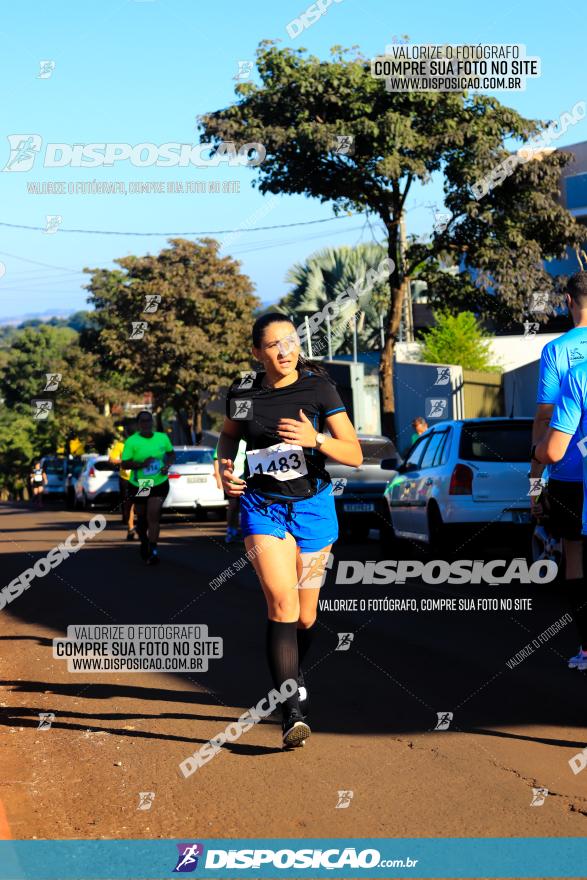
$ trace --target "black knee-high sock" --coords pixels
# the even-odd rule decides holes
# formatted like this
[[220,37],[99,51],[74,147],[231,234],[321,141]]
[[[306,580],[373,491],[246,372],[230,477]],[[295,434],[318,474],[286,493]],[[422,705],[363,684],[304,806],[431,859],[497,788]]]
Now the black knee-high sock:
[[[284,682],[290,678],[297,682],[298,670],[298,645],[296,633],[297,627],[297,622],[281,622],[268,620],[266,640],[267,659],[275,688],[279,690]],[[299,703],[298,690],[283,702],[284,710],[299,712]]]
[[580,641],[584,650],[587,650],[587,581],[583,578],[564,580],[563,586],[567,603],[570,609],[577,628]]
[[303,680],[302,669],[302,665],[314,639],[317,627],[315,622],[313,625],[307,628],[302,628],[298,627],[297,632],[298,656],[299,669],[298,671],[299,675]]

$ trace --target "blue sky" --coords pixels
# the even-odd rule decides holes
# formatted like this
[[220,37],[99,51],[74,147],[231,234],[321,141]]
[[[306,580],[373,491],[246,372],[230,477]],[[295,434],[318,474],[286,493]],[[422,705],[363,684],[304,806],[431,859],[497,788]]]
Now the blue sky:
[[[194,143],[196,115],[228,105],[233,98],[238,60],[252,60],[259,40],[280,38],[283,46],[302,46],[325,59],[332,44],[358,45],[366,56],[378,55],[395,35],[409,34],[412,43],[524,43],[528,54],[541,56],[542,77],[528,81],[525,92],[497,94],[499,99],[530,118],[553,119],[587,96],[587,79],[584,66],[584,6],[577,0],[561,0],[555,5],[545,0],[497,0],[485,8],[468,0],[451,0],[449,5],[425,0],[400,7],[385,0],[343,0],[330,6],[325,15],[296,39],[290,39],[284,26],[310,5],[306,0],[281,0],[277,3],[204,2],[200,0],[103,0],[93,5],[64,0],[54,5],[37,0],[26,6],[4,6],[0,30],[2,45],[0,168],[9,156],[8,134],[36,133],[47,143]],[[126,161],[113,168],[33,168],[30,172],[0,173],[0,222],[44,227],[46,214],[61,214],[63,228],[145,232],[195,232],[239,227],[260,211],[256,225],[277,225],[332,217],[332,207],[301,196],[284,196],[265,214],[267,199],[250,186],[256,172],[243,168],[136,168]],[[112,266],[112,259],[131,253],[154,253],[165,246],[166,236],[139,237],[118,235],[48,234],[0,226],[0,258],[6,269],[0,280],[0,318],[51,309],[85,308],[83,267]],[[372,240],[373,232],[361,217],[347,217],[321,225],[242,234],[230,247],[265,303],[274,301],[286,292],[286,269],[322,247]],[[240,180],[241,193],[122,195],[34,195],[27,192],[27,182],[70,181],[102,181]],[[441,204],[442,190],[437,181],[412,193],[407,206],[408,233],[430,232],[433,218],[427,203]],[[587,140],[587,119],[568,130],[559,145]],[[40,60],[55,60],[55,69],[50,79],[38,79]]]

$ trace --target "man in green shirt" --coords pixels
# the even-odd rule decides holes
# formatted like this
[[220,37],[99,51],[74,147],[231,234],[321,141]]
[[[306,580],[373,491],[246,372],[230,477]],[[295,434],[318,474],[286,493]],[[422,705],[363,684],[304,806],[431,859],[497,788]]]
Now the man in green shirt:
[[141,543],[140,553],[142,558],[149,564],[155,564],[159,562],[157,547],[162,506],[169,489],[168,470],[175,460],[173,447],[167,434],[153,430],[153,416],[148,410],[142,410],[137,417],[138,431],[129,437],[124,444],[121,466],[131,471],[129,489],[134,502],[137,515],[137,530]]

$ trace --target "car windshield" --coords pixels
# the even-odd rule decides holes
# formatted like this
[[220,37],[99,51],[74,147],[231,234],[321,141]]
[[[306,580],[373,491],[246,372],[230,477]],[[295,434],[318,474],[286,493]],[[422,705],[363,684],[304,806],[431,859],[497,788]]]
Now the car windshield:
[[521,422],[511,422],[492,424],[463,425],[460,441],[459,457],[466,460],[473,460],[491,462],[528,462],[531,443],[532,422]]
[[199,449],[193,450],[175,450],[175,464],[213,464],[213,454],[211,450]]
[[383,437],[369,439],[359,438],[360,445],[363,453],[363,464],[379,464],[383,459],[390,458],[397,458],[397,453],[394,444],[389,438]]

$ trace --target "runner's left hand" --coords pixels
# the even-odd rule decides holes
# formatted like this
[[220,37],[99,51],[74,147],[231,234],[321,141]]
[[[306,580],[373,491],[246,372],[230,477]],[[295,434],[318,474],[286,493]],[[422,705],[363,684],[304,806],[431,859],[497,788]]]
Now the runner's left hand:
[[315,447],[317,432],[314,428],[302,409],[299,409],[300,420],[283,418],[278,421],[277,428],[277,433],[284,441],[304,447],[311,448]]

